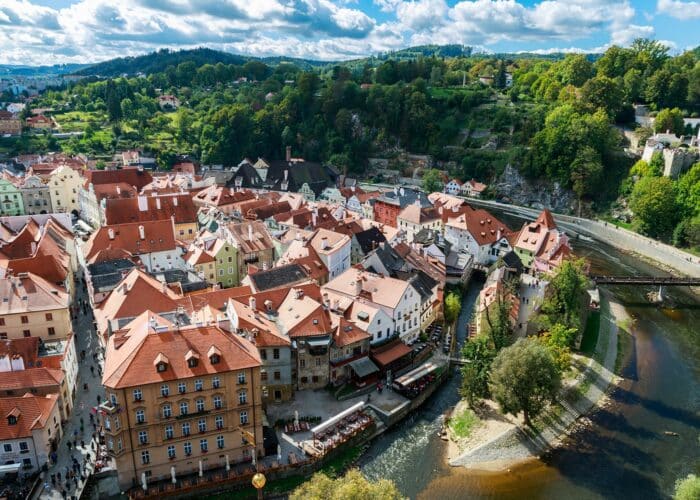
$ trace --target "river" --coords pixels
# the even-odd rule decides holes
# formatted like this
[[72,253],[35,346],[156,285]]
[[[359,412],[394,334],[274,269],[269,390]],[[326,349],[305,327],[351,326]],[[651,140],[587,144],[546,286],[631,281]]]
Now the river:
[[[696,299],[680,289],[670,289],[668,294],[675,303],[675,309],[661,309],[647,305],[644,294],[650,289],[643,287],[612,287],[611,291],[636,321],[628,338],[628,354],[622,364],[623,381],[611,394],[611,403],[589,416],[595,425],[585,427],[571,435],[562,446],[540,459],[530,460],[506,473],[477,473],[445,464],[445,443],[438,438],[443,413],[458,401],[459,376],[453,377],[426,402],[425,406],[395,428],[374,441],[359,466],[370,479],[387,478],[395,481],[402,493],[413,499],[601,499],[652,499],[670,497],[676,479],[700,470],[700,305]],[[661,274],[659,270],[605,245],[574,242],[575,252],[591,261],[592,273],[633,274]],[[465,297],[459,322],[462,326],[468,319],[481,285],[472,283]],[[665,436],[666,430],[677,432],[681,437]]]

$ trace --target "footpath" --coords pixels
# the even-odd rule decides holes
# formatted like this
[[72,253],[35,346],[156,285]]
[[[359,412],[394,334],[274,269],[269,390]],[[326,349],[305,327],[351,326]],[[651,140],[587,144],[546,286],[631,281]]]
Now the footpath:
[[[76,275],[74,304],[78,313],[73,320],[73,329],[79,362],[79,373],[76,388],[76,396],[72,413],[63,426],[63,434],[57,450],[56,462],[44,474],[42,486],[37,489],[33,499],[52,500],[64,500],[70,498],[79,499],[89,477],[94,471],[97,443],[93,438],[93,432],[97,437],[99,418],[93,415],[95,426],[90,419],[91,409],[98,404],[98,397],[104,401],[104,390],[101,383],[101,372],[103,364],[103,357],[93,325],[94,318],[87,294],[81,280],[82,275],[79,271]],[[81,351],[85,351],[85,358],[81,361]],[[83,388],[87,383],[87,391]],[[82,304],[87,304],[83,309]]]
[[606,296],[601,307],[601,323],[596,350],[579,376],[572,382],[565,384],[560,400],[535,421],[542,430],[537,433],[521,425],[511,424],[504,429],[501,425],[498,434],[485,436],[485,440],[474,442],[458,456],[449,460],[450,465],[474,469],[495,471],[507,469],[517,462],[538,456],[559,443],[567,434],[580,417],[602,403],[608,387],[615,379],[614,370],[617,352],[618,323],[625,321],[628,317],[623,307]]

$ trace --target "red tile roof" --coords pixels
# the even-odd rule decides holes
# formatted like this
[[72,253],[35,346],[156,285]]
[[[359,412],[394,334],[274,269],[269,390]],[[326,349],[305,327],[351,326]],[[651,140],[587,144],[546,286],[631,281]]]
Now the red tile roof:
[[[173,250],[177,247],[173,223],[170,219],[165,220],[149,221],[103,226],[93,233],[83,248],[84,257],[89,260],[99,251],[110,248],[121,248],[134,255]],[[141,227],[143,231],[143,239],[141,235]]]
[[[50,415],[57,404],[58,398],[58,394],[50,394],[46,396],[34,396],[28,393],[21,397],[8,397],[0,398],[0,440],[6,440],[32,436],[32,430],[44,428]],[[14,415],[17,419],[17,423],[13,425],[8,424],[8,415]]]
[[105,216],[107,224],[119,224],[137,222],[152,221],[168,219],[173,215],[176,224],[193,223],[197,221],[197,209],[190,195],[185,192],[171,195],[149,196],[140,196],[136,198],[106,200]]
[[60,370],[42,367],[15,371],[3,372],[0,378],[0,391],[25,390],[54,387],[59,388],[64,379],[64,373]]
[[399,341],[394,344],[377,349],[372,349],[370,352],[370,358],[382,367],[385,367],[391,363],[405,356],[409,355],[412,351],[411,347]]
[[124,168],[112,170],[87,170],[82,174],[85,178],[85,187],[92,183],[94,187],[100,184],[110,184],[123,182],[130,186],[135,186],[140,191],[146,185],[153,181],[150,173],[137,167],[124,167]]

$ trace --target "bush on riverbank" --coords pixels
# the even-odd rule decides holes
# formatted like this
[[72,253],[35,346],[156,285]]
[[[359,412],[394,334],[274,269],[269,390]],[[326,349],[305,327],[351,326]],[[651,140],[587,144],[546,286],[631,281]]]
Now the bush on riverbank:
[[448,425],[454,436],[459,439],[463,439],[469,437],[473,429],[479,424],[480,420],[472,410],[468,408],[464,408],[460,413],[451,417],[449,421]]
[[674,500],[696,500],[700,498],[700,478],[694,474],[690,474],[684,479],[678,480],[675,487]]

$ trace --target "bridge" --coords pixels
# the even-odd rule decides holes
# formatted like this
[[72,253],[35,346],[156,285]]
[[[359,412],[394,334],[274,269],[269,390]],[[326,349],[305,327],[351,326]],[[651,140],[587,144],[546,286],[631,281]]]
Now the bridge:
[[663,277],[643,276],[592,276],[591,279],[598,285],[645,285],[668,286],[700,286],[700,277],[692,278]]
[[463,365],[468,364],[472,362],[473,361],[465,358],[449,357],[448,360],[451,365]]

